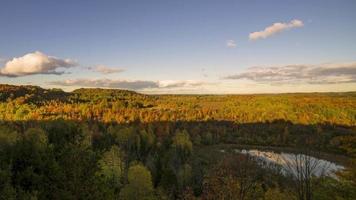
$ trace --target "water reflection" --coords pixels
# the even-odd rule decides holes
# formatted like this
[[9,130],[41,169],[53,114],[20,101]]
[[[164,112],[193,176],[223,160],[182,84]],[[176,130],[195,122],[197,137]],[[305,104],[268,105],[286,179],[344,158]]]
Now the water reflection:
[[234,149],[234,152],[237,153],[247,154],[251,156],[255,157],[267,163],[272,164],[276,164],[282,167],[284,173],[290,173],[295,176],[300,173],[304,174],[308,173],[315,176],[323,176],[321,175],[330,176],[336,178],[335,172],[344,169],[344,167],[335,163],[325,160],[316,158],[308,155],[300,154],[287,153],[283,152],[282,153],[278,153],[271,151],[263,151],[255,149],[245,150],[247,149],[238,150],[240,149]]

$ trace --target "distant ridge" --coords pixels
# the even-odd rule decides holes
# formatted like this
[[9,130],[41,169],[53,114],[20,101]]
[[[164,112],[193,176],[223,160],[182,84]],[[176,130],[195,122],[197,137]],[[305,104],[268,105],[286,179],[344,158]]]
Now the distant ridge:
[[24,102],[40,103],[46,101],[56,100],[63,101],[85,101],[103,99],[125,99],[141,97],[148,96],[134,91],[118,89],[87,88],[83,88],[77,89],[71,92],[66,92],[61,89],[54,88],[52,89],[45,89],[38,86],[28,85],[18,85],[0,84],[0,101],[6,101],[9,99],[19,99]]
[[210,95],[214,96],[218,95],[227,96],[233,96],[237,95],[242,96],[249,96],[280,95],[324,95],[326,94],[334,96],[344,95],[346,94],[350,96],[356,96],[356,91],[338,92],[300,92],[292,93],[294,92],[282,93],[261,93],[239,94],[240,93],[233,94],[227,93],[229,94],[143,94],[135,91],[123,89],[103,88],[82,88],[76,89],[70,92],[66,92],[59,88],[44,89],[39,86],[31,85],[20,85],[0,84],[0,101],[3,101],[10,97],[15,98],[21,97],[27,95],[39,95],[48,100],[54,99],[58,100],[64,97],[73,96],[93,97],[97,96],[110,98],[114,96],[119,97],[119,96],[127,98],[129,97],[160,96],[173,96],[177,95],[182,96],[205,96]]
[[34,102],[38,102],[44,99],[47,100],[64,100],[69,94],[60,89],[44,89],[38,86],[28,85],[22,85],[18,86],[5,84],[0,84],[0,101],[5,101],[10,98],[10,99],[14,99],[22,97],[25,102],[29,101]]

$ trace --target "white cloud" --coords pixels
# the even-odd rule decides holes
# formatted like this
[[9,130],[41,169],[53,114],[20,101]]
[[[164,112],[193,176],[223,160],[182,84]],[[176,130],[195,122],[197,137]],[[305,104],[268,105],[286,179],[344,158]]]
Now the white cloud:
[[334,63],[314,65],[292,65],[269,67],[250,67],[247,71],[238,74],[225,77],[225,79],[245,79],[250,80],[261,83],[278,84],[294,84],[298,83],[307,84],[322,84],[345,83],[356,83],[356,62],[351,63]]
[[16,57],[9,61],[5,63],[4,67],[0,69],[0,75],[5,76],[13,77],[29,75],[36,74],[63,74],[63,71],[57,71],[58,68],[67,68],[72,67],[77,64],[71,60],[67,59],[60,59],[55,57],[44,55],[46,54],[37,51],[17,58]]
[[273,25],[267,27],[262,31],[254,32],[249,34],[249,38],[250,40],[254,40],[263,39],[271,36],[280,32],[294,28],[304,27],[304,23],[301,20],[295,19],[287,23],[282,23],[278,22],[273,24]]
[[237,46],[235,41],[233,40],[227,40],[226,42],[226,46],[229,48],[236,48],[236,46]]
[[104,74],[106,74],[119,73],[125,71],[122,69],[109,67],[104,65],[99,65],[95,67],[89,67],[89,70],[93,70],[92,71]]

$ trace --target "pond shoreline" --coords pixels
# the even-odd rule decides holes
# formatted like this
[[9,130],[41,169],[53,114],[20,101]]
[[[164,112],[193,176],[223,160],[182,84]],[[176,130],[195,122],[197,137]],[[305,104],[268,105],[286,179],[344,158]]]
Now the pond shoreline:
[[[302,153],[302,151],[296,148],[290,147],[285,147],[267,146],[251,145],[231,144],[217,144],[215,145],[206,146],[203,148],[211,148],[219,150],[217,151],[224,150],[227,152],[234,152],[234,149],[238,149],[243,150],[241,149],[251,150],[253,149],[266,151],[270,151],[278,153],[292,153],[296,154],[297,153]],[[348,168],[349,167],[351,167],[351,162],[352,158],[343,155],[327,153],[325,152],[317,152],[317,154],[312,152],[311,156],[321,159],[327,160],[344,166]]]

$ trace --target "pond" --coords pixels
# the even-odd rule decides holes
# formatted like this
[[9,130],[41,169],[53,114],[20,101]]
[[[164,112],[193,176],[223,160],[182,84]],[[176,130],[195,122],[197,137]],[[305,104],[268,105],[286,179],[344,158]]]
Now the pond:
[[[336,178],[335,172],[339,171],[344,169],[345,167],[336,163],[327,160],[321,159],[308,155],[291,153],[281,152],[277,152],[264,150],[250,149],[234,149],[235,153],[247,154],[258,159],[259,161],[263,161],[263,163],[271,164],[275,164],[282,167],[282,173],[289,173],[295,176],[299,173],[307,173],[311,174],[315,176],[328,176]],[[226,151],[224,150],[219,152]]]

